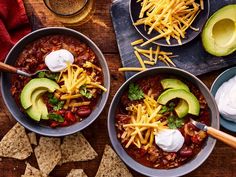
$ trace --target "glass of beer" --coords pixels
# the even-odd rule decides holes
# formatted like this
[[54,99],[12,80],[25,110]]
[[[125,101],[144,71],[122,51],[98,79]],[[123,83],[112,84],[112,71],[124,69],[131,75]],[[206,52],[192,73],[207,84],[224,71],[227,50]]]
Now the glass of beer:
[[73,16],[79,14],[81,12],[82,12],[89,0],[44,0],[44,2],[48,9],[57,15],[62,16]]

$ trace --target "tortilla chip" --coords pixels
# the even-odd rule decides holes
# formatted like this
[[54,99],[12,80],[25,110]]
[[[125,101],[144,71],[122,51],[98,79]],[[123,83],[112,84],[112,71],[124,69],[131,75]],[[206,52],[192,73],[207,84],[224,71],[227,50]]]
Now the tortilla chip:
[[62,156],[61,160],[59,164],[62,164],[67,162],[80,161],[85,161],[94,159],[97,155],[97,154],[94,149],[93,149],[89,143],[85,138],[79,131],[78,133],[71,135],[67,136],[63,139],[63,143],[61,145]]
[[132,175],[129,171],[125,165],[113,150],[109,145],[106,145],[105,148],[99,167],[97,172],[96,177],[132,177]]
[[84,173],[83,169],[72,169],[68,175],[65,177],[86,177],[88,176]]
[[37,144],[36,134],[33,132],[31,132],[27,134],[29,139],[30,143],[34,145],[38,145]]
[[34,150],[35,154],[38,164],[39,168],[44,174],[48,175],[54,168],[57,165],[61,158],[60,143],[60,139],[58,138],[40,137],[39,144]]
[[46,175],[43,175],[42,172],[41,172],[37,169],[36,168],[31,166],[30,164],[26,162],[26,167],[24,175],[20,176],[23,177],[31,177],[29,176],[38,177],[46,177]]
[[12,129],[8,131],[8,132],[2,139],[0,143],[0,156],[5,157],[9,157],[21,160],[25,159],[30,156],[33,151],[30,143],[25,131],[25,128],[23,127],[18,123],[16,123]]

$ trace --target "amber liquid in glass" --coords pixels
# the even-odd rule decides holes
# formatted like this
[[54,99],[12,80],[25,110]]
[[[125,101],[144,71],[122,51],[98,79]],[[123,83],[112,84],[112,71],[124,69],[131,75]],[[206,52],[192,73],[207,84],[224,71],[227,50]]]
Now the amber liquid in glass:
[[64,14],[65,15],[69,14],[73,14],[79,11],[79,10],[83,8],[86,2],[86,0],[49,0],[50,7],[56,12],[60,14]]

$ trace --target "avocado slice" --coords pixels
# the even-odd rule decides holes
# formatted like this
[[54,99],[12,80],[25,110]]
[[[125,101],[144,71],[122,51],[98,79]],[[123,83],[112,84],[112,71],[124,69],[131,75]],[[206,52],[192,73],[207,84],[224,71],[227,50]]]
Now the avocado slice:
[[[169,89],[182,89],[188,92],[190,92],[190,90],[188,86],[186,84],[179,80],[174,78],[169,78],[161,80],[161,84],[164,90]],[[181,118],[187,115],[188,113],[188,108],[189,110],[188,103],[182,99],[181,98],[178,104],[175,108],[176,109],[174,109],[178,117]]]
[[233,5],[229,5],[225,6],[214,13],[208,20],[203,29],[202,34],[202,42],[204,47],[207,52],[213,55],[218,56],[224,56],[228,55],[232,53],[236,50],[236,4],[231,4]]
[[40,88],[45,89],[49,92],[53,92],[60,87],[59,86],[56,82],[55,82],[49,79],[45,78],[36,78],[31,80],[25,85],[25,86],[22,91],[20,97],[21,104],[24,109],[28,109],[31,105],[32,107],[33,102],[31,98],[32,98],[32,94],[35,90]]
[[179,118],[182,118],[188,114],[189,107],[187,102],[185,100],[181,99],[180,100],[178,103],[178,104],[174,109],[176,113]]
[[[30,117],[36,121],[40,121],[42,114],[42,105],[39,105],[39,101],[42,100],[42,97],[41,97],[43,93],[47,92],[47,89],[43,89],[39,88],[40,89],[37,89],[33,92],[31,97],[32,103],[32,104],[26,111],[26,112]],[[46,106],[45,103],[44,105]]]
[[190,91],[188,86],[186,84],[179,80],[174,78],[166,78],[168,79],[163,79],[161,80],[161,84],[164,90],[172,88],[173,89],[181,89],[185,90],[189,92]]
[[179,89],[169,89],[165,91],[158,97],[158,98],[157,102],[163,105],[166,105],[169,101],[173,99],[178,98],[182,99],[186,101],[188,105],[188,113],[194,115],[198,116],[200,111],[200,105],[198,99],[190,92],[185,91],[187,90]]
[[38,109],[42,110],[41,111],[41,119],[46,120],[50,119],[48,117],[48,111],[47,107],[42,98],[42,97],[38,100],[37,105]]

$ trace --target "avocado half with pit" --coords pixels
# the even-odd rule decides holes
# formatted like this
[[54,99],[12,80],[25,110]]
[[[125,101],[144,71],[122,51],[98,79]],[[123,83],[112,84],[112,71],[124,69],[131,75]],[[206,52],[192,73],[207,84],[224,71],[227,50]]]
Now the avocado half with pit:
[[232,4],[234,5],[228,5],[220,9],[213,14],[208,20],[203,29],[202,34],[202,42],[204,47],[207,52],[213,55],[218,56],[224,56],[228,55],[232,53],[236,50],[236,4]]
[[46,78],[36,78],[31,80],[25,85],[25,86],[22,91],[20,97],[20,101],[22,106],[30,117],[36,121],[40,121],[40,119],[48,119],[47,115],[48,113],[48,111],[46,105],[43,101],[42,95],[47,92],[53,92],[60,87],[59,86],[56,82]]

